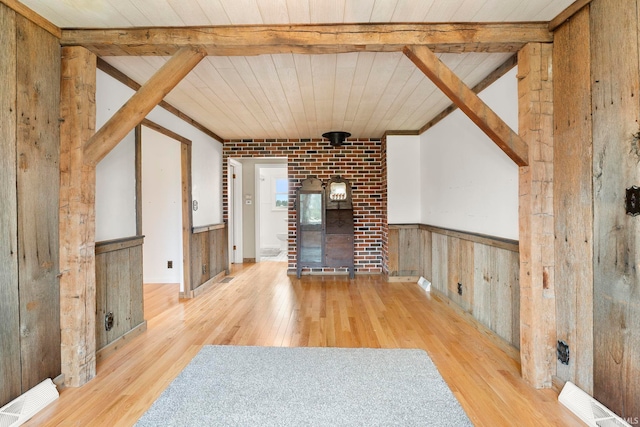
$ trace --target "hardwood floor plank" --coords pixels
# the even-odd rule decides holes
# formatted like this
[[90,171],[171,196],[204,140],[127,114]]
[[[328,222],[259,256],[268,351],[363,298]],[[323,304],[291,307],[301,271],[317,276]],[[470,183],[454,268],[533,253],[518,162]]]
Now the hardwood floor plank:
[[96,378],[81,388],[62,389],[59,399],[28,422],[26,426],[132,426],[205,344],[228,345],[419,348],[426,350],[474,424],[478,426],[526,425],[545,426],[581,426],[581,422],[557,401],[557,394],[552,390],[536,390],[521,380],[519,360],[482,330],[463,316],[440,295],[426,293],[414,283],[387,283],[382,276],[364,275],[349,281],[347,276],[303,276],[300,280],[286,274],[287,263],[265,262],[256,264],[233,265],[232,281],[216,284],[194,299],[178,299],[178,285],[149,284],[144,286],[146,331],[116,352],[98,363]]

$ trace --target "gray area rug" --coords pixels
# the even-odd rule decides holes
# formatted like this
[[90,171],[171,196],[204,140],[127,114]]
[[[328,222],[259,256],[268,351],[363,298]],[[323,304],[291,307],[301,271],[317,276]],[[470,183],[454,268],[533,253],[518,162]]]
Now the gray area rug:
[[468,426],[472,424],[424,350],[391,349],[301,348],[222,346],[205,346],[154,403],[138,422],[137,426],[386,426]]

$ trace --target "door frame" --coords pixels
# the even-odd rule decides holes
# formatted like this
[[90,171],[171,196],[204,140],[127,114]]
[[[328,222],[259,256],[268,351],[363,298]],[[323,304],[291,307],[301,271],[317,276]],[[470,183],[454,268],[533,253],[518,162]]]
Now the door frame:
[[262,206],[262,202],[260,198],[261,188],[262,184],[260,178],[261,169],[271,169],[280,168],[285,169],[285,176],[288,181],[288,159],[284,157],[274,157],[272,158],[264,158],[270,160],[280,160],[284,162],[280,163],[257,163],[254,165],[255,171],[255,184],[254,188],[255,196],[255,211],[254,215],[255,229],[255,256],[256,262],[260,262],[260,233],[261,229],[260,218]]
[[183,291],[180,292],[180,296],[184,298],[192,298],[191,276],[190,272],[191,258],[190,249],[192,226],[193,221],[192,216],[191,203],[192,197],[191,164],[192,141],[158,124],[147,119],[144,119],[136,128],[136,227],[137,235],[142,235],[142,179],[141,175],[142,155],[142,125],[177,141],[181,144],[181,156],[180,160],[181,166],[181,202],[182,258],[182,265]]
[[238,161],[232,158],[228,158],[227,176],[228,188],[228,237],[229,235],[228,244],[229,263],[243,263],[243,246],[242,241],[243,237],[242,216],[242,164]]

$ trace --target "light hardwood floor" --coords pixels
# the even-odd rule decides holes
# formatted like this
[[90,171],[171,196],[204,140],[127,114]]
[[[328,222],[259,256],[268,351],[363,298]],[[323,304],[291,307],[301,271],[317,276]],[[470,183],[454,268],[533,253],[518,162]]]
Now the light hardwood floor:
[[436,295],[428,295],[414,283],[387,283],[382,276],[358,276],[351,281],[345,276],[304,276],[300,279],[286,275],[286,263],[264,262],[256,264],[235,265],[232,271],[233,280],[227,283],[218,283],[194,300],[179,300],[177,285],[145,285],[145,317],[148,321],[148,330],[97,364],[97,377],[81,388],[62,389],[59,399],[25,425],[32,426],[131,426],[204,345],[310,346],[420,348],[426,350],[475,426],[577,426],[584,425],[557,401],[557,394],[552,390],[537,390],[528,386],[520,377],[519,364],[511,352],[495,342],[487,332]]

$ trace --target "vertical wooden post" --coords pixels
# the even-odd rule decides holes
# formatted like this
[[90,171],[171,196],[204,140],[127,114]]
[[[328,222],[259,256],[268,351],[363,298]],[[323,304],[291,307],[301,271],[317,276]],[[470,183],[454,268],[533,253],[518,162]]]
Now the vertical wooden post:
[[95,376],[95,313],[96,309],[95,262],[95,165],[85,162],[84,145],[95,132],[96,55],[81,47],[63,47],[62,51],[61,98],[60,154],[60,262],[61,346],[62,368],[66,385],[76,387],[84,384]]
[[17,48],[15,12],[0,3],[0,77],[0,149],[0,198],[2,205],[0,212],[0,346],[2,353],[0,364],[0,407],[22,393],[21,379],[20,322],[19,306],[18,238],[17,175],[16,121],[17,123],[16,104],[17,70],[16,65]]
[[552,44],[529,43],[518,53],[519,136],[528,144],[529,165],[520,167],[519,192],[520,252],[520,299],[521,361],[523,378],[536,388],[551,387],[556,364],[555,359],[556,330],[554,280],[553,164],[553,105]]

